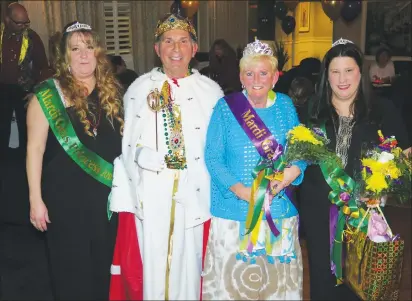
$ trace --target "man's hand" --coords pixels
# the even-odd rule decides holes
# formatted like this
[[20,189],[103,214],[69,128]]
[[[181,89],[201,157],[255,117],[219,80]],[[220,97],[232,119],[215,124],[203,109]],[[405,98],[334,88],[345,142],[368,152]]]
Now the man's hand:
[[140,147],[136,152],[136,160],[138,165],[142,168],[150,171],[159,172],[163,170],[165,166],[165,163],[164,156],[162,155],[158,152],[150,148],[146,147]]

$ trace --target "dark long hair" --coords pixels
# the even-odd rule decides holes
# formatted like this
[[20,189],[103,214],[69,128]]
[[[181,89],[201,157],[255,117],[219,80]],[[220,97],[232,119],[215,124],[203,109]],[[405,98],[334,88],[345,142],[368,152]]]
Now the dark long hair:
[[[332,90],[328,80],[329,66],[332,60],[337,57],[349,57],[354,59],[362,74],[364,60],[362,51],[353,43],[347,43],[334,46],[326,53],[321,64],[320,75],[316,87],[315,95],[312,99],[310,114],[310,117],[314,123],[324,120],[328,120],[332,118],[336,121],[337,113],[332,103]],[[358,90],[354,100],[350,107],[350,110],[354,117],[354,122],[356,123],[369,117],[370,107],[370,83],[368,77],[361,75],[361,78]]]
[[[219,71],[222,69],[224,70],[228,68],[233,68],[233,66],[237,66],[237,56],[235,50],[230,46],[226,40],[222,39],[216,39],[210,49],[209,54],[209,56],[210,66],[213,71]],[[218,46],[223,50],[223,64],[225,64],[226,65],[222,68],[215,53],[215,47]]]
[[[223,39],[216,39],[210,49],[209,54],[209,76],[219,84],[226,94],[235,91],[241,91],[241,85],[239,77],[239,64],[235,50]],[[215,47],[218,46],[223,50],[223,56],[220,58],[217,57],[215,53]]]

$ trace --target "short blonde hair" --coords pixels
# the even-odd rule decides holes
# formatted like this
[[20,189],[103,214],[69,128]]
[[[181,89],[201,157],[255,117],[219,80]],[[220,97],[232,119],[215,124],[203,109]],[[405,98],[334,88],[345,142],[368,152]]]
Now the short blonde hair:
[[241,58],[239,66],[240,68],[240,72],[243,72],[247,67],[256,63],[257,62],[261,61],[265,61],[269,62],[272,68],[272,72],[274,73],[279,70],[278,69],[278,61],[276,57],[272,55],[258,54],[254,55],[251,55],[245,56]]

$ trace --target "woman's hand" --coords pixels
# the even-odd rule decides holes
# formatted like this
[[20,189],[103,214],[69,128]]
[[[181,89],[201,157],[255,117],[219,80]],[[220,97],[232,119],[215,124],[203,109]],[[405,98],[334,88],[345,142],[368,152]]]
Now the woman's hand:
[[50,223],[50,221],[47,208],[44,203],[43,200],[39,199],[40,200],[32,201],[30,203],[30,221],[34,227],[38,230],[42,232],[47,231],[47,223]]
[[301,174],[301,169],[297,166],[293,165],[290,167],[288,167],[284,169],[284,173],[282,182],[276,181],[272,181],[271,184],[272,194],[276,195],[277,194],[282,190],[287,187]]
[[241,183],[238,183],[230,187],[230,189],[237,197],[238,198],[247,202],[251,201],[250,200],[251,194],[251,187],[247,187],[245,186]]

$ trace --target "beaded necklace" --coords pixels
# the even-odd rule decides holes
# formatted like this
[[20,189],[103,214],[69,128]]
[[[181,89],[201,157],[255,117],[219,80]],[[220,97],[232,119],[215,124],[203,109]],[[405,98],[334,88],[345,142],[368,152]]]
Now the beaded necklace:
[[[185,155],[185,146],[183,134],[180,108],[176,105],[175,105],[171,95],[171,88],[169,82],[166,80],[163,84],[160,95],[161,110],[162,114],[165,140],[168,152],[165,156],[165,160],[166,164],[169,169],[178,169],[182,170],[187,168],[187,163]],[[192,73],[191,69],[189,69],[185,77],[191,75]],[[172,79],[173,83],[179,86],[176,79]],[[158,68],[160,72],[164,73],[162,68]]]

